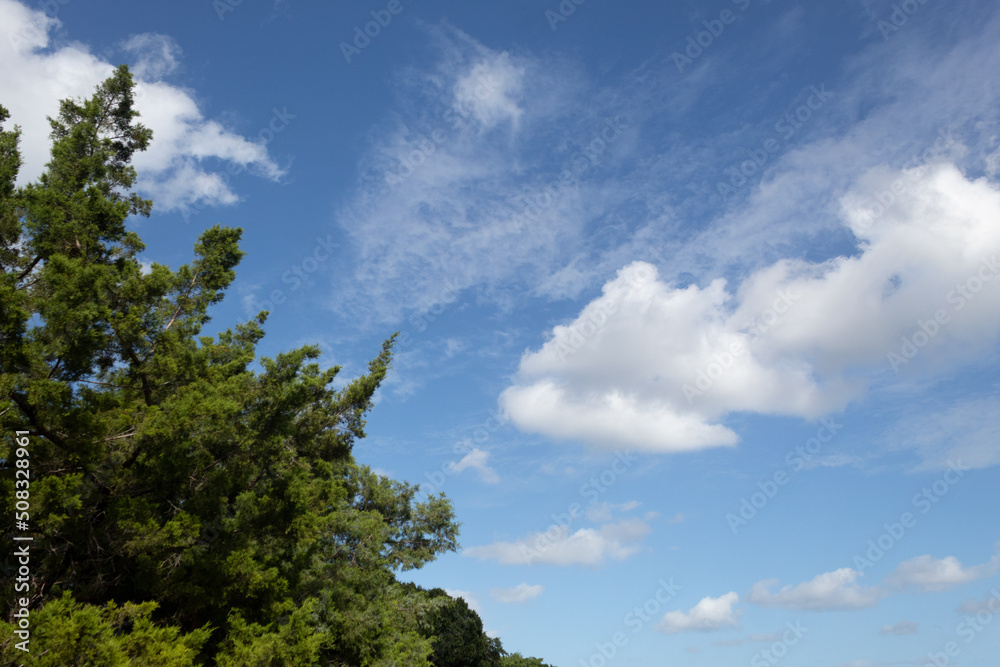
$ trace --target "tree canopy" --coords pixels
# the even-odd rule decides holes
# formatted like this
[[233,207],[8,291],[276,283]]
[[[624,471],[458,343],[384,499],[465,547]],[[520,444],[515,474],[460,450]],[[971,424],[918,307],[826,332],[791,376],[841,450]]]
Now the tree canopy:
[[[255,348],[264,335],[266,312],[215,335],[205,335],[211,307],[222,299],[242,257],[240,229],[214,226],[200,234],[191,262],[174,270],[158,263],[144,270],[137,257],[145,245],[127,223],[130,216],[149,216],[153,203],[136,194],[132,155],[147,148],[153,133],[137,121],[131,73],[122,65],[87,100],[63,101],[51,124],[52,156],[38,182],[17,188],[19,129],[3,130],[9,112],[0,106],[0,427],[13,453],[15,431],[28,431],[30,484],[17,485],[11,469],[0,475],[0,496],[8,509],[23,497],[30,505],[27,533],[5,512],[6,533],[31,534],[29,591],[17,593],[10,561],[2,576],[0,660],[5,664],[54,665],[498,665],[505,654],[498,640],[485,637],[480,618],[459,599],[399,582],[395,576],[457,549],[458,525],[450,501],[441,493],[418,503],[416,486],[379,475],[355,460],[352,449],[363,437],[373,395],[390,367],[394,337],[388,337],[362,376],[336,389],[340,367],[321,369],[317,345],[258,359]],[[16,646],[15,598],[29,599],[31,636],[28,653]]]

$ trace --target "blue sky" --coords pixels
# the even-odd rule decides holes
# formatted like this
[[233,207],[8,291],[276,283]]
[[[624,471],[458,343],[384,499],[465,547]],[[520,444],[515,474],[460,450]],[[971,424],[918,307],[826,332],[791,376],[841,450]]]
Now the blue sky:
[[506,646],[562,667],[614,665],[994,665],[1000,646],[1000,527],[996,511],[1000,425],[998,342],[1000,338],[1000,17],[994,2],[911,0],[651,2],[232,2],[113,3],[0,1],[0,99],[23,129],[24,181],[36,178],[47,158],[47,125],[61,97],[86,95],[121,61],[134,66],[143,121],[155,131],[152,148],[136,160],[142,192],[155,200],[153,217],[133,223],[148,245],[142,260],[176,266],[189,260],[196,235],[215,222],[243,227],[247,258],[211,326],[223,328],[270,309],[264,355],[312,342],[349,377],[359,374],[394,330],[403,336],[356,457],[382,473],[448,494],[462,523],[462,548],[412,575],[415,582],[464,596]]

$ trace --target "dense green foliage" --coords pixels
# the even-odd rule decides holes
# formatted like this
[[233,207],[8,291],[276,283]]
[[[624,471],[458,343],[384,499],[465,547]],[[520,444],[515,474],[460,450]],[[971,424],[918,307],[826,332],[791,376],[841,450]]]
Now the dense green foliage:
[[428,592],[432,599],[445,600],[445,604],[431,613],[429,619],[430,631],[434,638],[431,660],[435,667],[464,667],[468,666],[491,667],[500,667],[504,652],[499,640],[490,638],[485,635],[481,618],[460,598],[450,598],[443,589],[434,589]]
[[[136,122],[131,74],[123,65],[86,101],[64,101],[52,126],[52,159],[37,183],[15,188],[19,165],[18,130],[1,131],[9,113],[0,108],[0,428],[10,446],[16,429],[30,431],[31,591],[16,594],[9,560],[0,587],[0,663],[34,665],[432,665],[498,665],[503,652],[499,642],[484,636],[480,619],[461,600],[396,581],[396,573],[421,566],[457,546],[458,527],[449,501],[441,494],[416,502],[416,487],[381,476],[355,461],[352,447],[364,436],[365,416],[391,361],[392,338],[386,341],[365,375],[335,391],[339,367],[320,369],[318,347],[306,346],[270,359],[255,357],[267,313],[213,337],[202,334],[210,307],[221,300],[241,258],[239,229],[213,227],[200,234],[193,262],[176,270],[155,263],[145,272],[136,257],[145,245],[125,224],[130,215],[149,215],[153,203],[132,192],[136,177],[130,158],[150,144],[152,132]],[[30,595],[31,653],[14,648],[14,599]],[[2,507],[15,506],[15,480],[9,469],[0,478]],[[13,513],[4,512],[4,531],[16,534]]]
[[553,667],[537,658],[525,658],[519,653],[515,653],[504,656],[501,660],[501,667]]

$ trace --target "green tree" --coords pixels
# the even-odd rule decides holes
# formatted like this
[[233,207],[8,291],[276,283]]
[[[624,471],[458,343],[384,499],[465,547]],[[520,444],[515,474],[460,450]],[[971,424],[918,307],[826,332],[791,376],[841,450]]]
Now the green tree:
[[435,667],[500,667],[500,660],[504,653],[500,641],[485,635],[481,618],[463,599],[450,597],[443,589],[437,588],[429,591],[430,598],[446,601],[430,614],[428,631],[433,638],[433,653],[430,660]]
[[501,667],[553,667],[537,658],[528,658],[524,657],[519,653],[514,653],[503,657],[500,663]]
[[[211,306],[221,301],[242,256],[239,229],[211,227],[196,242],[193,262],[174,270],[156,263],[145,273],[136,258],[145,246],[126,223],[130,215],[148,216],[153,204],[132,192],[136,177],[130,158],[148,146],[153,134],[136,121],[131,73],[122,65],[87,101],[64,101],[52,124],[52,157],[38,182],[16,189],[18,128],[0,134],[0,427],[9,443],[15,430],[29,430],[32,653],[18,651],[11,640],[15,593],[9,570],[0,586],[0,661],[5,664],[280,665],[428,665],[435,644],[428,624],[455,622],[469,638],[475,629],[445,600],[397,582],[395,573],[421,566],[457,546],[458,525],[449,502],[441,493],[417,503],[417,487],[375,474],[352,457],[374,394],[390,366],[393,337],[386,341],[364,375],[338,390],[332,385],[341,368],[320,369],[318,347],[307,346],[269,358],[256,359],[267,312],[214,336],[203,335]],[[16,480],[9,474],[0,479],[2,507],[13,507]],[[5,514],[5,532],[14,532],[13,516]]]

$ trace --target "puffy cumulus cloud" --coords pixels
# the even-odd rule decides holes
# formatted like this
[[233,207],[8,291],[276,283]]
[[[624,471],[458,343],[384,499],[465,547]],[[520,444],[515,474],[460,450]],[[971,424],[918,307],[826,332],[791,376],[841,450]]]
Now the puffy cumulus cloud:
[[512,603],[521,604],[537,597],[543,592],[544,588],[542,585],[530,585],[523,583],[515,587],[511,588],[494,588],[491,592],[494,598],[503,603]]
[[893,625],[887,624],[883,625],[879,632],[880,635],[895,635],[897,636],[917,634],[919,627],[917,623],[906,621],[902,621]]
[[736,592],[730,592],[717,598],[705,597],[687,612],[675,611],[666,613],[658,625],[658,629],[665,634],[674,634],[686,632],[707,632],[719,630],[730,627],[739,627],[739,621],[742,611],[733,608],[740,598]]
[[[189,207],[227,205],[239,200],[228,184],[228,174],[211,171],[204,162],[215,159],[230,161],[233,171],[246,171],[276,181],[284,172],[270,157],[262,139],[249,140],[204,117],[190,92],[157,80],[177,68],[180,49],[169,37],[153,34],[134,35],[121,46],[135,57],[136,107],[141,113],[139,121],[155,132],[149,150],[135,155],[133,162],[139,175],[138,188],[142,194],[152,197],[157,211],[185,210]],[[57,117],[60,100],[67,98],[90,98],[96,85],[112,74],[114,65],[90,53],[86,46],[79,43],[55,43],[52,36],[60,22],[15,0],[0,0],[0,15],[4,16],[8,39],[0,39],[0,59],[6,65],[0,69],[0,102],[11,111],[12,121],[22,127],[21,148],[24,161],[18,179],[22,183],[37,179],[49,158],[49,127],[46,116]],[[272,119],[265,117],[261,123],[266,125]]]
[[488,465],[489,452],[475,448],[458,461],[449,463],[449,469],[456,474],[470,468],[477,471],[481,480],[489,484],[495,484],[499,482],[500,478],[496,471]]
[[936,559],[927,554],[902,562],[886,580],[888,584],[901,588],[912,586],[927,592],[935,592],[947,590],[963,584],[994,576],[1000,568],[1000,554],[996,554],[989,562],[980,565],[966,567],[954,556]]
[[[280,179],[284,172],[269,156],[266,144],[267,135],[263,131],[252,141],[228,130],[218,122],[204,118],[188,91],[160,82],[141,82],[137,87],[137,105],[142,115],[140,120],[154,131],[154,138],[148,150],[135,156],[133,161],[139,174],[139,186],[152,194],[157,207],[164,210],[185,210],[191,207],[230,205],[239,200],[229,186],[229,173],[209,171],[203,163],[214,159],[227,161],[226,171],[237,174],[245,171],[273,181]],[[290,117],[281,110],[273,109],[261,120],[263,128],[279,127],[283,129]]]
[[663,282],[652,265],[637,261],[623,268],[570,325],[554,327],[551,338],[538,350],[524,353],[514,384],[500,395],[500,404],[519,428],[561,439],[581,440],[599,448],[627,445],[647,451],[673,452],[736,444],[738,436],[720,422],[729,412],[748,412],[815,418],[841,409],[861,395],[874,375],[896,371],[931,373],[971,360],[1000,334],[1000,225],[1000,191],[988,180],[969,180],[950,164],[934,164],[895,173],[876,171],[858,181],[859,192],[893,191],[892,203],[875,211],[859,193],[843,197],[843,218],[858,239],[857,252],[818,263],[788,258],[754,271],[731,291],[721,278],[705,286],[679,287]]
[[132,36],[123,42],[122,48],[134,57],[133,72],[138,78],[148,81],[156,81],[171,73],[177,69],[182,51],[178,44],[169,36],[156,33],[143,33]]
[[525,67],[515,63],[510,54],[502,51],[502,53],[488,53],[457,79],[454,90],[453,109],[459,113],[470,112],[482,126],[489,128],[507,120],[516,126],[522,112],[518,104],[522,89],[522,82],[525,72]]
[[857,578],[863,575],[859,572],[849,568],[843,568],[832,572],[821,574],[810,581],[801,583],[795,586],[787,585],[772,593],[771,588],[778,581],[768,580],[756,583],[747,597],[747,601],[766,607],[776,607],[797,610],[839,610],[868,608],[873,606],[886,595],[884,590],[877,588],[864,588],[857,583]]
[[650,527],[642,520],[633,518],[604,524],[596,528],[582,528],[571,533],[568,527],[554,525],[544,532],[537,532],[513,542],[501,541],[489,545],[475,546],[464,549],[463,555],[485,560],[495,560],[505,565],[549,564],[563,566],[575,565],[593,567],[604,564],[608,560],[623,560],[639,551],[641,541],[650,531]]

